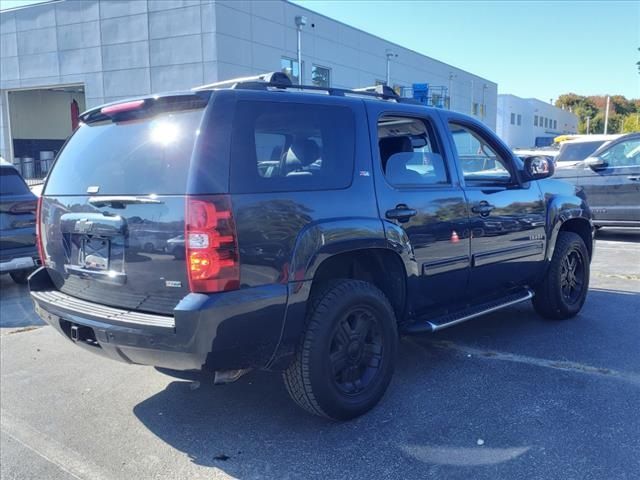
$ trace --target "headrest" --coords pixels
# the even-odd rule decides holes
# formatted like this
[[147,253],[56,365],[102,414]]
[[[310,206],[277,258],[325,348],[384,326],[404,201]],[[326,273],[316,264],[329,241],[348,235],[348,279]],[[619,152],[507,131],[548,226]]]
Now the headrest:
[[310,165],[320,158],[321,152],[320,148],[314,140],[307,138],[296,138],[291,146],[287,155],[287,162],[290,163],[290,157],[292,153],[302,166],[306,166]]
[[386,137],[379,140],[379,144],[383,168],[386,168],[386,163],[392,154],[402,152],[412,152],[413,149],[410,137],[406,136],[398,136],[396,137]]

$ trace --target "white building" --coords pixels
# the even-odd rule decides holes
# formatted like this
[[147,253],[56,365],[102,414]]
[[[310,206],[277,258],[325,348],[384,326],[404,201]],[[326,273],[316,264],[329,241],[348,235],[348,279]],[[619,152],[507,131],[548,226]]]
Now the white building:
[[441,93],[447,96],[443,104],[455,110],[474,115],[495,130],[496,122],[497,84],[283,0],[238,1],[206,0],[58,0],[0,12],[0,155],[6,158],[25,157],[37,158],[42,150],[58,150],[72,129],[70,107],[74,99],[80,109],[128,97],[163,91],[185,89],[211,82],[282,69],[298,76],[296,16],[306,16],[307,23],[302,28],[303,83],[348,88],[371,85],[386,81],[387,53],[390,57],[390,85],[400,87],[420,83],[443,87]]
[[573,113],[537,99],[531,98],[526,99],[508,94],[499,94],[498,100],[496,133],[512,148],[524,148],[549,145],[556,136],[567,133],[577,133],[578,117]]

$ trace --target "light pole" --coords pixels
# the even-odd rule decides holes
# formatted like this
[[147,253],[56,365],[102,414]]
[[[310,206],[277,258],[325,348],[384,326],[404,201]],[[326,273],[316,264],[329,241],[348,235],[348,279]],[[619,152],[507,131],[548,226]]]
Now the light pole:
[[386,50],[386,85],[390,87],[390,63],[392,58],[397,58],[399,55],[390,50]]
[[488,86],[485,82],[483,85],[482,101],[481,110],[481,120],[484,122],[486,111],[485,113],[486,106],[485,108],[486,103],[485,102],[486,91],[488,88]]
[[297,33],[297,53],[298,71],[299,69],[298,78],[298,84],[301,85],[303,84],[303,72],[302,63],[301,40],[301,33],[302,27],[307,24],[307,18],[304,16],[296,16],[295,21]]
[[589,135],[590,133],[590,121],[591,117],[589,116],[587,116],[586,119],[586,134]]
[[452,85],[453,79],[457,77],[457,75],[450,72],[448,77],[449,83],[448,87],[449,103],[448,108],[449,106],[449,110],[452,110]]
[[610,98],[607,94],[606,101],[605,114],[604,133],[606,135],[608,131],[609,109],[610,99]]

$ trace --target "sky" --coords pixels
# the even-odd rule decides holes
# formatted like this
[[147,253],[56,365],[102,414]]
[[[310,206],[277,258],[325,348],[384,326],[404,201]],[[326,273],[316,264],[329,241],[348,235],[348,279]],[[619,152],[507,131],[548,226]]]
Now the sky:
[[[636,64],[640,59],[640,0],[616,1],[612,0],[526,1],[522,0],[500,1],[341,0],[292,0],[310,9],[416,51],[498,83],[499,93],[508,93],[523,97],[534,97],[546,101],[557,98],[562,93],[573,92],[583,95],[620,94],[630,98],[640,98],[640,76]],[[31,0],[0,0],[1,9],[37,2]]]
[[640,59],[640,1],[494,1],[432,1],[296,0],[295,3],[383,38],[498,83],[499,93],[508,93],[523,97],[534,97],[546,101],[557,98],[562,93],[573,92],[583,95],[621,94],[631,98],[640,98],[640,76],[636,64]]

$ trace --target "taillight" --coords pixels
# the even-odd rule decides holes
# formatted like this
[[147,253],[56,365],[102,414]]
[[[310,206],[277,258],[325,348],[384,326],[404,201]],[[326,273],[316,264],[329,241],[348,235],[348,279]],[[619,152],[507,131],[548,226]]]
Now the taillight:
[[185,248],[190,290],[194,292],[216,292],[232,290],[239,288],[239,260],[235,224],[233,220],[230,198],[224,194],[219,196],[193,197],[187,199],[185,230]]
[[41,263],[44,267],[46,264],[45,260],[46,260],[43,241],[42,232],[42,204],[43,200],[40,196],[37,201],[36,216],[36,242]]
[[27,201],[25,202],[18,202],[12,205],[10,209],[10,213],[16,214],[33,213],[37,208],[37,201]]

